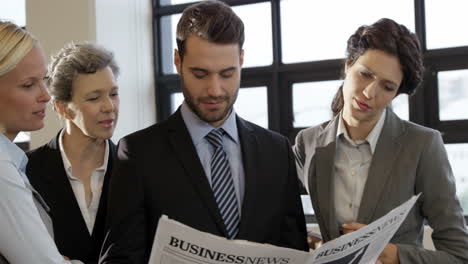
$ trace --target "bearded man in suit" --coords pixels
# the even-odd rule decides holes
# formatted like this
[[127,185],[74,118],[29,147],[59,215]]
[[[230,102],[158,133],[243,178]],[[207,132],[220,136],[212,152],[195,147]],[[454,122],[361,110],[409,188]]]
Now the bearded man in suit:
[[230,239],[240,239],[298,249],[307,251],[305,220],[300,199],[299,184],[293,155],[288,141],[285,137],[249,122],[238,116],[233,107],[239,90],[243,57],[244,28],[243,23],[230,7],[219,1],[204,1],[186,8],[177,26],[177,47],[175,51],[174,62],[182,81],[184,101],[177,111],[166,120],[125,137],[119,142],[117,167],[110,183],[108,222],[108,234],[101,253],[101,263],[147,263],[159,219],[162,214],[197,229]]

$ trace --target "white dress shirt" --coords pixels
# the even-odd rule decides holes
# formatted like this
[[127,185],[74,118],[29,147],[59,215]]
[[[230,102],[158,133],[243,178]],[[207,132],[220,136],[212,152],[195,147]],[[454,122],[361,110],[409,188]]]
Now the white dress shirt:
[[372,160],[373,154],[385,120],[386,110],[384,110],[380,118],[365,140],[352,140],[349,136],[342,117],[340,115],[337,133],[337,140],[334,167],[334,202],[338,224],[349,223],[357,220],[360,205],[368,175],[369,170]]
[[78,261],[66,261],[58,251],[53,239],[49,234],[41,218],[33,200],[33,197],[29,181],[25,174],[25,170],[28,160],[24,152],[20,149],[0,132],[0,253],[10,264],[23,263],[82,263]]
[[73,176],[71,164],[64,150],[63,145],[63,136],[64,130],[61,131],[59,138],[59,147],[61,154],[65,170],[76,199],[90,235],[92,234],[93,229],[97,213],[99,206],[101,194],[105,176],[107,169],[109,153],[109,144],[107,140],[105,148],[103,165],[93,171],[90,178],[90,182],[92,195],[92,199],[88,205],[86,201],[85,187],[81,180]]

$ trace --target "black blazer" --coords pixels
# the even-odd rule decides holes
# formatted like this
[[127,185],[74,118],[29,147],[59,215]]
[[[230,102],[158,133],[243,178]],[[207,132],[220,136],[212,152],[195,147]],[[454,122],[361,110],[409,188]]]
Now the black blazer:
[[[107,225],[108,229],[101,254],[101,263],[147,263],[160,216],[164,214],[176,220],[199,230],[221,236],[226,236],[226,231],[210,186],[195,148],[179,110],[167,120],[124,137],[118,144],[118,159],[110,185]],[[245,196],[242,204],[240,228],[237,238],[262,243],[266,243],[303,250],[307,250],[305,221],[299,194],[299,184],[292,151],[288,140],[279,134],[265,129],[237,117],[237,123],[241,145],[245,178]]]
[[60,253],[72,259],[80,260],[85,263],[97,263],[102,244],[104,237],[104,229],[108,191],[108,185],[116,155],[116,146],[109,139],[109,158],[98,210],[92,234],[91,236],[89,233],[65,171],[58,143],[59,134],[48,143],[27,153],[29,160],[26,172],[33,187],[39,192],[51,209],[50,214],[53,223],[54,239]]

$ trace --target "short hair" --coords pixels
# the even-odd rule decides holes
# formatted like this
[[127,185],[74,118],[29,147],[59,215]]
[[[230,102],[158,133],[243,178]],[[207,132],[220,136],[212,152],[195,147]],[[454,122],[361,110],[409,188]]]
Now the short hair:
[[12,22],[0,20],[0,76],[2,76],[14,69],[19,62],[29,53],[37,42],[37,41],[33,35]]
[[238,43],[240,51],[242,49],[245,37],[244,34],[244,25],[242,21],[227,4],[220,1],[204,1],[190,6],[185,9],[177,25],[176,41],[180,58],[182,59],[186,52],[186,48],[185,45],[186,41],[192,34],[211,42],[222,44],[229,44]]
[[69,102],[72,100],[73,92],[73,81],[77,78],[78,74],[93,74],[100,70],[109,66],[116,78],[119,76],[119,68],[115,61],[113,53],[101,46],[90,42],[83,42],[81,43],[70,43],[60,50],[56,55],[52,56],[48,69],[48,77],[46,81],[49,91],[54,100],[65,102]]
[[[387,18],[383,18],[369,26],[360,26],[355,33],[348,38],[346,53],[346,61],[352,66],[360,56],[370,49],[380,50],[396,57],[399,61],[403,74],[403,80],[396,94],[404,93],[412,95],[423,79],[424,70],[421,47],[418,39],[416,35],[408,30],[405,26]],[[344,104],[342,90],[342,85],[334,98],[332,104],[333,115],[337,115],[342,109]]]

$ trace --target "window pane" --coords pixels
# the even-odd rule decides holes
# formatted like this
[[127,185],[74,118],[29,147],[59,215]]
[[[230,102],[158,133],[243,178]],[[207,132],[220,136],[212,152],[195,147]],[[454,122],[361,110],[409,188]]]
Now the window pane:
[[200,1],[198,0],[160,0],[160,4],[161,6],[172,5],[182,4],[186,3],[190,3]]
[[271,65],[273,61],[272,35],[271,14],[271,3],[260,3],[258,4],[253,4],[233,7],[233,9],[242,20],[245,27],[245,42],[243,47],[245,52],[244,57],[244,63],[243,67],[250,67]]
[[175,15],[165,16],[161,17],[160,21],[161,27],[161,34],[162,38],[161,43],[161,51],[160,55],[162,56],[162,72],[165,74],[170,74],[177,73],[176,68],[173,62],[174,58],[174,50],[177,46],[176,41],[176,32],[177,24],[182,14],[177,14]]
[[439,114],[440,120],[453,120],[468,119],[468,113],[467,109],[468,101],[468,70],[458,70],[454,71],[446,71],[438,73],[439,106]]
[[297,83],[292,85],[293,94],[294,127],[307,127],[317,125],[332,118],[331,103],[336,92],[343,81],[339,80],[335,80],[331,81],[312,82],[302,83]]
[[468,170],[466,170],[466,165],[468,162],[468,143],[462,144],[447,144],[445,145],[450,163],[456,180],[456,184],[457,194],[459,198],[463,209],[466,216],[468,213]]
[[243,88],[239,90],[238,98],[234,106],[237,114],[243,118],[247,120],[265,128],[268,128],[268,112],[267,87],[251,87],[249,88]]
[[409,98],[407,94],[401,94],[394,98],[391,104],[393,110],[401,119],[405,120],[409,120]]
[[468,9],[468,1],[453,1],[432,0],[428,1],[425,1],[426,23],[426,33],[427,49],[434,49],[468,45],[468,35],[461,32],[465,32],[468,27],[468,16],[465,14]]
[[403,0],[385,1],[365,0],[347,1],[335,0],[321,1],[299,0],[281,0],[281,22],[282,42],[283,62],[287,63],[342,58],[345,56],[346,43],[348,38],[359,26],[372,24],[381,18],[385,17],[393,19],[399,23],[406,25],[414,33],[414,1]]
[[26,17],[25,0],[0,0],[0,19],[5,20],[11,21],[15,23],[20,26],[26,26]]
[[[241,88],[239,91],[238,97],[234,105],[235,110],[238,115],[247,120],[265,128],[268,128],[268,114],[267,91],[267,87],[251,87],[249,88]],[[182,93],[173,93],[171,96],[171,113],[175,112],[182,103],[184,99]]]
[[310,196],[308,194],[306,195],[301,195],[301,199],[303,210],[305,215],[314,215],[313,205],[312,207],[312,205]]
[[[243,47],[245,51],[243,67],[263,66],[272,64],[272,38],[271,15],[271,3],[260,3],[254,4],[238,6],[233,7],[234,12],[243,20],[245,27],[245,41]],[[176,69],[173,63],[173,57],[174,49],[177,48],[176,40],[176,30],[177,24],[182,14],[177,15],[165,16],[161,17],[161,37],[162,35],[161,53],[163,65],[162,70],[164,74],[169,74],[176,73]]]
[[171,96],[171,113],[174,113],[183,102],[184,100],[183,94],[180,92],[176,93],[172,93]]

